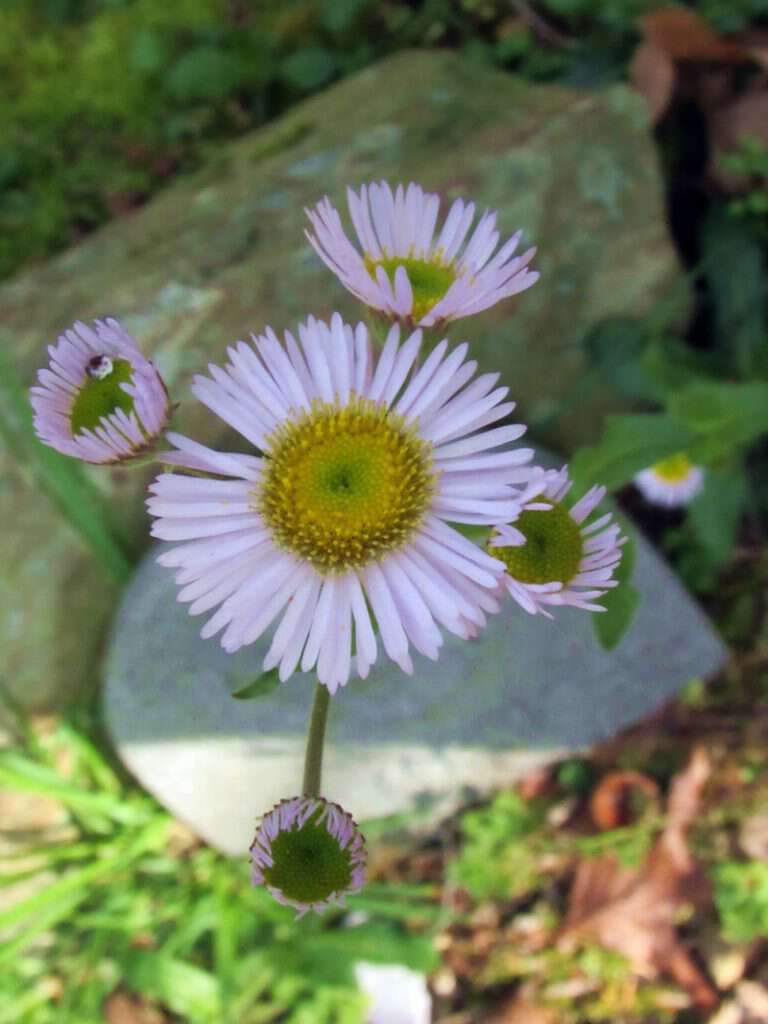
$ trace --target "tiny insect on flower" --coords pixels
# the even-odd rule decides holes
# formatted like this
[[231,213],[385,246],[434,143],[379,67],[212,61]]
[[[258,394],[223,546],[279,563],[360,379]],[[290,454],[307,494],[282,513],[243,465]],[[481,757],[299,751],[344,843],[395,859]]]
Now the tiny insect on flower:
[[154,365],[142,354],[135,340],[113,319],[98,321],[91,327],[79,321],[60,336],[56,345],[49,347],[50,365],[38,372],[38,384],[30,389],[35,431],[42,441],[64,454],[90,463],[107,464],[126,462],[146,453],[163,433],[170,413],[170,404],[166,388]]

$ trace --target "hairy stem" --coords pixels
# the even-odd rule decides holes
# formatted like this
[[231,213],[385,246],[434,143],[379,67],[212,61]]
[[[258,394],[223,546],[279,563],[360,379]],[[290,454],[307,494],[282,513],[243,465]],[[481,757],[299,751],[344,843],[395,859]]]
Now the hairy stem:
[[322,762],[326,728],[330,698],[330,694],[327,687],[318,682],[316,686],[307,739],[303,784],[303,795],[317,797],[320,793],[322,768]]

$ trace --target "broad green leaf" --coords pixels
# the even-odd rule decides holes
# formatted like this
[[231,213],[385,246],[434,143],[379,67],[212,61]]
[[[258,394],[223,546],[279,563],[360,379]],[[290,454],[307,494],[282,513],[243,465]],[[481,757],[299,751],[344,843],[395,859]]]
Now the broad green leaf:
[[707,463],[730,456],[742,446],[755,440],[768,431],[768,383],[759,382],[739,383],[711,381],[697,381],[670,396],[668,403],[668,413],[684,423],[694,435],[695,439],[687,449],[692,459]]
[[677,418],[668,415],[649,413],[607,417],[607,425],[599,442],[595,445],[578,450],[570,465],[570,473],[580,490],[595,484],[601,484],[612,490],[628,482],[636,473],[668,456],[688,449],[693,437],[691,430]]
[[629,538],[622,550],[622,559],[614,574],[619,583],[617,587],[610,589],[598,602],[607,610],[592,615],[592,622],[595,634],[602,647],[608,650],[613,649],[620,641],[630,625],[642,598],[640,593],[631,583],[636,557],[636,546],[632,528],[628,527],[625,520],[621,520],[623,531]]
[[720,567],[730,556],[741,520],[746,499],[746,481],[742,469],[707,469],[703,490],[688,508],[688,520],[698,540],[706,550],[713,564]]
[[600,602],[607,610],[603,613],[594,613],[592,621],[595,634],[602,647],[608,651],[616,647],[629,627],[641,602],[641,596],[639,591],[629,583],[625,583],[610,591],[604,597],[600,598]]
[[660,399],[660,390],[642,363],[648,343],[648,327],[637,319],[626,317],[615,317],[607,320],[595,326],[588,332],[583,341],[584,352],[593,367],[622,395],[654,401]]
[[133,990],[160,1002],[192,1024],[221,1024],[220,988],[216,977],[209,972],[186,961],[168,956],[161,952],[136,951],[134,955],[126,959],[121,965],[126,983]]
[[239,55],[230,51],[211,45],[201,45],[182,54],[170,68],[164,78],[164,85],[169,95],[182,102],[211,100],[210,101],[224,100],[247,76],[247,69]]
[[336,58],[332,52],[322,47],[315,46],[299,50],[284,59],[280,65],[279,72],[282,79],[296,88],[303,90],[315,89],[324,84],[330,79],[336,69]]
[[720,348],[727,361],[727,369],[742,376],[749,376],[760,362],[767,369],[765,350],[768,337],[768,293],[763,246],[746,222],[732,216],[720,206],[715,206],[707,218],[703,230],[703,261],[714,304],[715,324]]
[[278,687],[280,682],[278,669],[276,668],[265,672],[254,680],[238,690],[232,693],[232,697],[241,700],[248,700],[257,699],[269,695]]
[[413,969],[427,972],[434,969],[439,959],[430,936],[412,934],[379,922],[373,921],[353,928],[327,930],[312,938],[312,945],[327,954],[331,953],[350,960],[362,960],[385,963],[401,963]]
[[126,582],[131,570],[131,559],[126,546],[120,539],[112,516],[100,494],[85,476],[78,461],[60,454],[37,439],[32,426],[32,412],[28,397],[5,353],[0,348],[0,435],[21,465],[33,474],[41,488],[58,507],[72,527],[76,530],[107,571],[119,582]]

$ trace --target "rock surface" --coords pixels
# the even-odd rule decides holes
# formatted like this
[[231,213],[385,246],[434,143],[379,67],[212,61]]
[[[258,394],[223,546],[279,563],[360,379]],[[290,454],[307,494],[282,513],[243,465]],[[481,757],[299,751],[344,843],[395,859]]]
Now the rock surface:
[[[672,573],[640,538],[634,582],[645,598],[631,627],[615,651],[605,652],[595,643],[589,614],[561,608],[555,622],[527,615],[509,601],[476,642],[449,637],[436,664],[416,654],[413,678],[382,662],[365,681],[354,679],[332,701],[324,775],[324,793],[362,820],[422,809],[433,818],[456,807],[468,790],[482,793],[509,782],[564,750],[578,748],[607,737],[649,713],[693,677],[710,675],[726,655],[720,642]],[[200,624],[177,602],[172,572],[155,565],[156,551],[148,554],[126,591],[116,617],[106,664],[105,718],[120,755],[142,784],[204,839],[228,853],[241,855],[252,841],[255,819],[281,798],[298,792],[313,684],[311,675],[296,676],[261,700],[241,701],[230,696],[258,675],[268,640],[228,656],[215,640],[200,640]]]
[[[222,425],[188,396],[188,381],[211,360],[222,361],[225,344],[269,323],[281,330],[311,312],[325,316],[336,308],[357,320],[361,308],[334,280],[303,238],[303,208],[326,193],[339,202],[346,184],[381,178],[418,181],[449,199],[462,195],[499,210],[504,233],[523,225],[526,239],[539,245],[540,284],[514,301],[453,327],[453,339],[469,338],[483,368],[501,370],[527,418],[546,419],[583,371],[579,337],[603,316],[643,314],[681,278],[666,230],[656,156],[641,99],[620,85],[596,94],[526,83],[444,52],[398,54],[302,104],[273,125],[222,147],[201,171],[175,183],[145,208],[112,224],[48,264],[0,287],[0,343],[29,383],[50,341],[75,319],[116,314],[154,357],[181,406],[177,426],[210,443],[221,439]],[[0,457],[0,504],[5,528],[0,541],[0,642],[15,696],[34,708],[61,702],[93,678],[94,658],[116,594],[59,514],[3,453]],[[136,539],[146,535],[143,496],[148,472],[114,470],[93,473]],[[611,398],[595,392],[567,410],[548,440],[564,450],[592,438]]]

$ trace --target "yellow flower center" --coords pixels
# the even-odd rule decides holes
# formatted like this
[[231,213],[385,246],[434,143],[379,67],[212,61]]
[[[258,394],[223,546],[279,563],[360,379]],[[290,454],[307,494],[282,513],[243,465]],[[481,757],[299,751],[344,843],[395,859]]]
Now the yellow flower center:
[[382,266],[393,285],[397,268],[401,265],[406,270],[413,294],[413,307],[411,315],[414,321],[419,321],[445,294],[457,276],[453,267],[442,263],[438,260],[429,261],[411,257],[387,257],[378,260],[365,256],[365,267],[375,280],[377,267]]
[[420,438],[401,418],[378,404],[354,396],[346,407],[316,401],[311,411],[282,426],[269,438],[265,450],[268,464],[256,496],[257,507],[281,547],[305,559],[323,573],[339,573],[364,566],[405,545],[420,524],[428,508],[434,489],[435,475],[431,470],[431,445]]
[[94,356],[86,368],[83,382],[73,404],[70,414],[70,423],[72,434],[76,435],[86,429],[93,429],[98,426],[102,419],[120,409],[129,414],[134,406],[133,398],[122,389],[121,385],[132,381],[132,366],[127,360],[121,359],[112,360],[106,356]]
[[662,480],[667,483],[675,484],[686,480],[693,468],[686,454],[678,453],[658,462],[652,466],[652,471]]
[[520,546],[488,547],[489,553],[503,561],[510,575],[519,582],[541,584],[556,581],[566,584],[577,575],[583,551],[583,543],[580,528],[565,508],[554,502],[549,510],[525,510],[513,525],[526,537],[526,543]]

